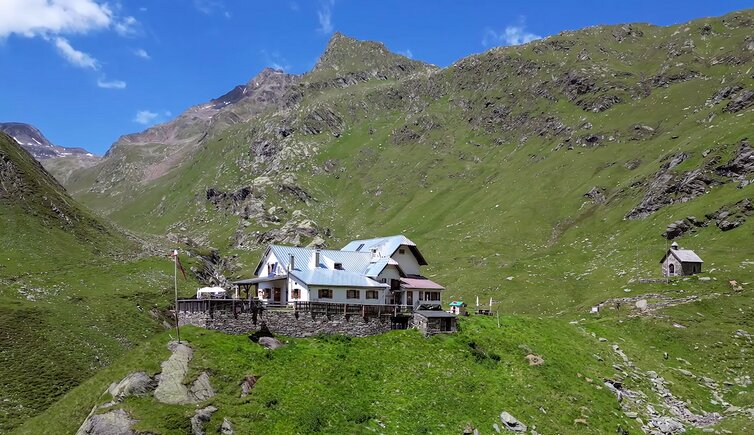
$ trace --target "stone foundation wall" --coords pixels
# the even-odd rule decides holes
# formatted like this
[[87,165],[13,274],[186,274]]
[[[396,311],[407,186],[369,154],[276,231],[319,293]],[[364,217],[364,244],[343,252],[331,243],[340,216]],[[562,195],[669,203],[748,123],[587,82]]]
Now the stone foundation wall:
[[179,324],[196,326],[232,334],[249,334],[259,330],[264,321],[271,332],[277,334],[293,337],[308,337],[322,333],[327,334],[342,334],[357,337],[363,337],[381,334],[391,330],[391,321],[389,317],[373,318],[365,319],[361,316],[329,315],[318,315],[314,317],[309,313],[299,313],[297,317],[293,311],[282,311],[271,310],[265,311],[255,319],[251,313],[243,313],[236,316],[228,312],[214,312],[212,319],[207,313],[179,312]]

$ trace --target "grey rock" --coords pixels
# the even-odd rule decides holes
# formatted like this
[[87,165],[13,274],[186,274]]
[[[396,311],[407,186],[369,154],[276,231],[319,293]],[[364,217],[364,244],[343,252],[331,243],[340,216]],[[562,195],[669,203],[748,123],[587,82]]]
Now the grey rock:
[[173,342],[167,344],[172,353],[168,360],[161,363],[162,371],[160,374],[158,385],[154,392],[155,399],[162,403],[171,404],[184,404],[191,403],[191,399],[189,395],[188,389],[183,382],[188,370],[188,364],[193,356],[193,351],[187,345]]
[[636,419],[638,416],[639,415],[635,412],[628,411],[626,412],[625,413],[626,417],[630,418],[631,419]]
[[271,349],[272,350],[280,348],[284,346],[282,342],[281,342],[277,339],[273,337],[260,337],[258,343],[259,344],[267,349]]
[[501,431],[500,427],[497,423],[493,423],[493,431],[494,429],[496,433],[501,433]]
[[87,418],[77,432],[76,435],[132,435],[136,433],[132,429],[132,425],[136,422],[124,409],[117,409],[106,413],[91,415]]
[[108,389],[108,391],[114,399],[119,400],[125,397],[132,396],[139,396],[146,395],[153,391],[157,385],[155,381],[144,372],[135,372],[127,375],[118,383],[113,383]]
[[220,431],[222,435],[233,435],[234,433],[233,427],[232,424],[228,418],[224,418],[223,422],[221,426]]
[[504,427],[509,430],[515,432],[523,432],[527,431],[527,426],[519,421],[509,413],[504,411],[500,415],[500,419]]
[[211,418],[213,413],[217,412],[217,408],[213,406],[208,406],[197,410],[191,420],[192,435],[206,435],[204,428],[205,423],[209,422]]
[[245,377],[241,384],[241,397],[246,397],[255,385],[259,378],[256,376],[251,375]]
[[651,422],[664,434],[672,434],[679,433],[685,431],[684,427],[681,423],[674,419],[669,417],[661,417]]
[[191,396],[193,396],[194,400],[200,402],[212,397],[216,394],[215,393],[209,379],[209,376],[207,372],[202,372],[192,384],[190,391]]
[[636,301],[635,305],[637,309],[642,310],[646,310],[648,307],[648,302],[646,299],[642,299],[637,301]]
[[726,112],[735,113],[740,111],[746,108],[754,103],[754,90],[742,91],[736,98],[735,98],[727,104],[723,110]]

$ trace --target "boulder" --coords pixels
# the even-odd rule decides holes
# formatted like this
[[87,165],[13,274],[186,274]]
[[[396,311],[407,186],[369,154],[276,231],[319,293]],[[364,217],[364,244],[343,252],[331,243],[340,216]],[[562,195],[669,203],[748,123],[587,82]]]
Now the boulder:
[[204,428],[204,424],[210,421],[212,414],[216,412],[217,408],[213,406],[208,406],[201,409],[197,409],[193,417],[191,417],[191,427],[193,435],[206,435]]
[[132,435],[136,433],[132,429],[132,425],[136,422],[124,409],[117,409],[106,413],[91,415],[87,418],[77,432],[76,435]]
[[246,397],[259,379],[259,377],[253,375],[249,375],[244,378],[241,384],[241,393],[240,397]]
[[525,357],[527,359],[530,366],[538,366],[544,364],[544,359],[540,356],[532,354],[530,354]]
[[648,301],[645,299],[640,299],[642,300],[638,300],[635,304],[636,308],[643,311],[644,309],[645,311],[648,307]]
[[723,220],[717,223],[717,225],[720,230],[724,231],[728,231],[736,228],[741,225],[741,222],[740,222],[736,220]]
[[282,342],[281,342],[277,339],[273,337],[262,337],[258,339],[258,344],[268,349],[272,350],[280,348],[284,346]]
[[233,427],[230,421],[226,418],[224,418],[220,429],[220,433],[223,435],[233,435],[234,433]]
[[216,395],[210,382],[208,373],[205,371],[200,374],[191,386],[190,391],[191,395],[195,400],[200,402],[212,397]]
[[666,434],[672,434],[679,433],[685,431],[685,430],[682,424],[674,419],[669,417],[661,417],[651,422],[661,433]]
[[114,399],[119,400],[125,397],[132,396],[138,396],[147,395],[156,388],[156,382],[144,372],[135,372],[127,375],[118,383],[114,383],[107,389]]
[[509,430],[515,432],[527,432],[527,426],[519,421],[509,413],[504,411],[500,415],[500,419],[504,427]]

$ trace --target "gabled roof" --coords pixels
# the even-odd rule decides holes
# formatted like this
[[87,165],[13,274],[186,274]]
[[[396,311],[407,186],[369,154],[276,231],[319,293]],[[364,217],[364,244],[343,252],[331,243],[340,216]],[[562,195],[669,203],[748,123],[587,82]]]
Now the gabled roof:
[[370,239],[356,240],[352,241],[340,250],[343,251],[365,252],[370,253],[372,249],[377,249],[381,256],[386,257],[391,257],[397,251],[400,246],[405,246],[409,247],[420,265],[426,265],[428,264],[418,249],[414,242],[402,235],[383,237]]
[[363,275],[363,274],[341,270],[321,269],[312,270],[294,271],[291,276],[307,285],[325,286],[332,287],[363,287],[385,288],[390,287],[386,284],[380,283]]
[[396,261],[391,258],[381,258],[374,263],[371,263],[367,268],[364,274],[371,277],[375,277],[379,275],[388,265],[392,265],[398,267],[401,275],[403,275],[403,273],[397,261]]
[[703,263],[703,261],[693,250],[679,249],[669,249],[660,261],[662,264],[670,253],[680,262],[683,263]]

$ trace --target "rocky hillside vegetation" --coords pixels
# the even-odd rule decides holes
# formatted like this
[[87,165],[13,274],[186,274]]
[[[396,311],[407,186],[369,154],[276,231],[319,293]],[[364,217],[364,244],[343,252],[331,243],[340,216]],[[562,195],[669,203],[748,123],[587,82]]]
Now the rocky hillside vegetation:
[[[563,33],[522,46],[493,49],[441,69],[388,52],[380,43],[358,41],[336,33],[313,70],[299,77],[267,70],[247,84],[210,103],[192,108],[171,122],[119,140],[100,164],[74,173],[65,183],[78,199],[125,226],[171,237],[188,244],[216,247],[225,256],[238,255],[240,264],[230,274],[249,275],[249,266],[261,249],[271,242],[336,247],[353,237],[408,232],[430,254],[436,275],[454,290],[454,297],[480,293],[495,296],[499,288],[538,288],[554,313],[566,303],[600,299],[593,289],[574,298],[546,295],[553,282],[578,293],[582,287],[617,288],[631,278],[655,277],[668,235],[732,268],[745,259],[746,251],[732,254],[729,246],[749,231],[745,211],[730,219],[705,218],[752,196],[749,186],[752,170],[749,134],[754,104],[752,10],[668,27],[634,24],[596,27]],[[699,222],[696,232],[665,230],[690,216]],[[459,266],[475,273],[458,273]]]
[[166,307],[168,298],[159,292],[171,289],[170,261],[150,259],[143,241],[128,235],[82,208],[38,162],[9,136],[0,133],[0,295],[0,432],[4,433],[26,419],[45,409],[65,393],[140,341],[163,328],[161,310]]
[[[386,336],[396,361],[411,361],[411,374],[437,369],[436,377],[417,377],[395,386],[387,362],[374,355],[370,366],[358,364],[369,350],[361,340],[351,344],[294,343],[283,352],[259,354],[244,341],[197,332],[193,340],[208,359],[195,369],[218,368],[210,378],[225,392],[205,405],[219,409],[207,417],[209,430],[220,429],[225,416],[241,428],[264,431],[353,431],[363,427],[390,432],[459,432],[468,423],[487,434],[495,425],[513,424],[502,411],[546,433],[636,431],[678,433],[683,429],[750,432],[754,394],[750,384],[754,271],[752,128],[754,117],[754,10],[667,27],[638,24],[601,26],[566,32],[521,46],[498,48],[462,59],[443,69],[392,54],[379,43],[358,41],[336,33],[312,72],[299,76],[268,72],[250,85],[269,90],[249,99],[248,84],[204,106],[205,115],[192,115],[193,108],[172,122],[118,142],[98,165],[73,172],[65,183],[75,198],[127,228],[164,236],[199,251],[212,247],[213,264],[223,264],[207,276],[250,276],[259,253],[269,242],[337,247],[354,238],[403,233],[419,244],[430,265],[427,275],[448,287],[447,299],[492,299],[514,325],[526,319],[546,329],[517,333],[515,325],[498,332],[489,320],[471,320],[460,337],[416,343],[398,333]],[[284,380],[273,376],[279,367],[333,357],[333,367],[358,356],[343,377],[311,378],[324,393],[315,399],[302,389],[295,399],[274,394]],[[187,429],[195,410],[157,406],[149,399],[135,398],[121,407],[143,430]],[[160,371],[153,362],[128,363],[80,392],[86,404],[62,401],[44,417],[74,415],[77,428],[110,382],[120,382],[129,371]],[[697,252],[705,261],[701,277],[660,280],[659,261],[672,240]],[[342,390],[372,383],[385,386],[384,395],[362,404],[343,397]],[[444,397],[436,415],[415,407],[425,396],[403,402],[403,390]],[[258,397],[239,399],[235,387],[245,376],[263,374]],[[544,371],[535,375],[522,359],[530,354],[544,358]],[[441,389],[427,384],[470,375],[476,380]],[[468,406],[459,409],[455,389],[468,388]],[[506,377],[485,382],[501,369]],[[165,358],[167,337],[158,346]],[[462,348],[470,361],[459,362]]]

